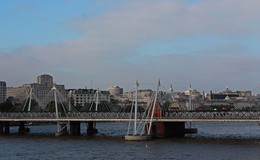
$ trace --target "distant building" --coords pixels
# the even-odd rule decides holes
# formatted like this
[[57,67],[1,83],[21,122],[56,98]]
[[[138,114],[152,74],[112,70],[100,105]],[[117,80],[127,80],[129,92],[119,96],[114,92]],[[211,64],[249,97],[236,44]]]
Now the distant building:
[[[79,105],[81,106],[85,106],[83,105],[88,104],[96,101],[96,94],[97,90],[91,89],[70,89],[72,90],[67,90],[69,98],[71,99],[71,103],[75,106]],[[99,102],[103,101],[107,101],[110,102],[110,95],[108,91],[99,91]]]
[[253,93],[250,91],[233,91],[231,90],[226,87],[227,88],[223,91],[218,93],[212,93],[212,91],[208,94],[206,98],[201,105],[207,106],[218,105],[227,105],[234,106],[235,109],[242,109],[248,107],[258,106],[260,101],[258,97],[253,97],[251,94]]
[[235,93],[229,94],[217,93],[213,93],[211,92],[207,97],[208,99],[213,100],[222,100],[220,99],[224,100],[230,98],[234,98],[239,97],[239,95]]
[[191,89],[193,90],[187,90],[185,91],[185,95],[188,96],[190,95],[190,91],[191,91],[191,95],[192,99],[201,98],[202,98],[202,94],[198,91],[195,89]]
[[182,99],[188,99],[189,97],[189,96],[182,92],[174,92],[174,99],[180,100],[180,99],[184,100]]
[[7,90],[7,98],[10,99],[15,99],[17,103],[21,103],[23,101],[28,97],[29,93],[29,88],[28,91],[24,88],[26,88],[25,86],[27,85],[22,85],[24,86],[14,87],[8,87]]
[[251,93],[251,91],[235,91],[229,90],[227,87],[226,90],[222,91],[224,92],[216,93],[212,93],[212,91],[210,91],[210,93],[207,97],[208,99],[213,100],[218,100],[223,99],[221,100],[226,100],[231,98],[232,99],[247,99],[247,98],[252,96]]
[[0,103],[2,103],[6,101],[6,82],[2,81],[0,81]]
[[[134,99],[135,93],[136,95],[135,91],[131,92],[126,92],[122,94],[118,95],[114,95],[113,98],[113,99],[116,104],[123,105],[123,106],[127,104],[127,103],[131,103]],[[152,96],[154,92],[151,90],[149,89],[145,89],[147,90],[138,90],[138,103],[139,103],[143,106],[144,106],[151,101]]]
[[113,96],[123,94],[123,88],[121,88],[118,86],[112,86],[107,89],[111,96],[112,95]]
[[54,101],[54,96],[52,91],[51,93],[51,89],[55,86],[59,93],[58,97],[60,101],[65,101],[67,100],[66,95],[65,86],[63,85],[58,85],[53,83],[53,77],[49,75],[45,74],[44,74],[37,77],[37,83],[25,84],[22,86],[21,86],[14,88],[7,88],[7,97],[12,97],[18,100],[20,103],[27,99],[29,95],[30,91],[30,89],[32,89],[32,93],[37,97],[37,100],[36,100],[41,107],[45,107],[49,102]]

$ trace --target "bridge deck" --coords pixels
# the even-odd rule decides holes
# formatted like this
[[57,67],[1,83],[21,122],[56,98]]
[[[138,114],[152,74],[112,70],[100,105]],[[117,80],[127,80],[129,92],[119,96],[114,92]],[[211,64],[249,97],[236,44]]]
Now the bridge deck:
[[[125,113],[103,112],[78,112],[70,113],[66,116],[59,115],[58,120],[55,113],[45,112],[15,112],[13,113],[0,113],[0,121],[25,121],[36,122],[36,121],[40,122],[54,121],[52,122],[59,121],[85,121],[108,122],[124,122],[133,121],[133,114],[130,120],[130,113]],[[260,122],[260,111],[236,111],[214,112],[205,112],[183,111],[176,112],[165,112],[161,118],[155,118],[153,122]],[[142,116],[143,115],[139,114],[139,121]]]

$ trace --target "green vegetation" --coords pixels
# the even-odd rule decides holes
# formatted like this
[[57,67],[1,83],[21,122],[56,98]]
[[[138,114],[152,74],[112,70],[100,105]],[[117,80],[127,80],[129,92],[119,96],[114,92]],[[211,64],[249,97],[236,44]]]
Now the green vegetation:
[[0,112],[10,112],[19,111],[20,107],[20,104],[13,105],[12,102],[8,101],[5,102],[0,104]]
[[[97,112],[110,112],[115,111],[119,108],[118,107],[114,105],[110,102],[106,101],[101,101],[98,105]],[[78,105],[74,107],[79,111],[84,112],[96,112],[96,103],[94,102],[92,103],[88,103],[83,106]]]
[[[56,111],[55,108],[55,103],[56,102],[52,101],[48,103],[44,110],[44,111],[49,112],[55,112]],[[65,105],[63,110],[63,108],[61,103],[59,103],[57,104],[58,108],[59,111],[63,111],[65,109],[67,113],[68,110],[68,107],[65,107]]]
[[0,111],[3,112],[10,112],[12,110],[13,106],[13,104],[11,102],[7,101],[8,102],[1,103],[0,106]]
[[[21,105],[20,104],[18,109],[17,107],[17,111],[21,111],[26,112],[28,111],[29,103],[29,101],[26,102],[25,100]],[[39,107],[37,101],[33,99],[31,100],[31,104],[30,111],[34,112],[32,111],[39,111]],[[22,107],[26,106],[25,107],[25,108]]]
[[[133,106],[129,105],[125,107],[123,108],[122,108],[121,112],[126,112],[127,113],[131,112],[131,109],[132,107]],[[143,107],[139,106],[137,108],[137,112],[139,113],[143,113],[145,110]],[[133,113],[134,111],[134,105],[133,107]]]

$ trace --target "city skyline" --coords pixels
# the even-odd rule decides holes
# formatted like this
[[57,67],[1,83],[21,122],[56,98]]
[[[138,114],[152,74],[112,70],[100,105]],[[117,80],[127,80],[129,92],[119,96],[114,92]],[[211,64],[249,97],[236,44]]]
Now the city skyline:
[[[190,89],[203,95],[203,93],[207,94],[214,93],[222,93],[226,91],[236,92],[245,91],[250,91],[251,93],[251,90],[237,90],[228,88],[228,86],[227,85],[225,89],[219,91],[215,90],[208,90],[210,91],[205,90],[201,90],[201,91],[196,88],[192,87],[190,83],[187,88],[185,87],[176,87],[180,90],[176,90],[170,83],[170,88],[165,87],[168,85],[162,84],[160,81],[160,84],[159,91],[168,92],[168,93],[172,92],[179,93],[177,92],[182,92],[186,94],[186,92],[190,90]],[[121,94],[124,92],[124,93],[129,92],[135,92],[135,86],[133,86],[133,88],[129,90],[125,90],[124,88],[117,85],[109,86],[105,88],[93,87],[92,85],[89,87],[86,85],[82,87],[76,88],[70,88],[66,87],[66,84],[62,84],[65,88],[67,90],[77,90],[77,89],[81,90],[88,89],[88,90],[97,89],[108,91],[111,87],[120,88],[122,89]],[[154,90],[155,92],[158,83],[149,83],[138,82],[139,86],[140,87],[138,87],[140,91],[143,90]],[[6,83],[6,88],[9,89],[21,88],[28,85],[38,84],[39,82],[39,77],[46,76],[54,78],[48,74],[41,74],[36,77],[37,81],[38,82],[31,82],[23,83],[22,85],[18,86],[8,86]],[[53,86],[54,84],[59,86],[59,84],[54,81],[54,79],[53,80]],[[145,86],[153,86],[153,87],[147,87]],[[3,81],[1,81],[5,83],[7,82]],[[161,81],[160,78],[159,80]],[[153,85],[157,84],[154,86]]]
[[106,89],[110,86],[117,85],[127,90],[131,90],[136,80],[147,84],[147,88],[153,89],[159,77],[167,90],[172,83],[176,91],[186,90],[191,83],[193,88],[202,91],[209,92],[210,90],[218,92],[224,90],[226,86],[233,90],[251,90],[255,93],[260,93],[260,75],[258,70],[260,57],[260,46],[258,45],[260,32],[258,19],[260,2],[256,0],[247,1],[239,0],[221,0],[217,1],[211,0],[188,0],[184,1],[170,0],[156,0],[152,1],[144,0],[133,0],[89,1],[82,0],[34,1],[2,0],[0,4],[1,26],[0,35],[0,80],[6,82],[8,86],[21,86],[22,84],[34,82],[37,75],[48,74],[53,76],[55,81],[60,84],[65,84],[66,88],[80,88],[89,87]]

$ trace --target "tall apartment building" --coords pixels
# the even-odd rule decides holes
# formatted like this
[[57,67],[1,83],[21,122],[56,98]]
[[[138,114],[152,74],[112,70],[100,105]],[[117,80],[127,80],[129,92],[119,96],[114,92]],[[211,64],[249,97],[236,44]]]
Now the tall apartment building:
[[0,103],[2,103],[6,101],[6,82],[2,81],[0,81]]
[[[72,89],[74,90],[68,90],[69,94],[70,99],[71,97],[71,102],[74,106],[81,105],[79,106],[84,106],[85,104],[95,102],[96,100],[96,94],[97,90],[91,89],[76,89],[78,90]],[[99,91],[99,102],[102,101],[106,101],[110,102],[110,95],[108,91]]]
[[21,86],[14,88],[7,88],[7,97],[12,97],[16,99],[21,103],[22,102],[28,98],[30,91],[30,89],[32,89],[32,93],[37,97],[37,101],[38,103],[41,107],[45,107],[49,102],[54,101],[54,95],[51,89],[55,86],[56,88],[59,92],[58,96],[60,101],[67,101],[65,87],[64,85],[58,85],[53,83],[53,77],[49,75],[45,74],[44,74],[37,77],[37,83],[25,84]]

